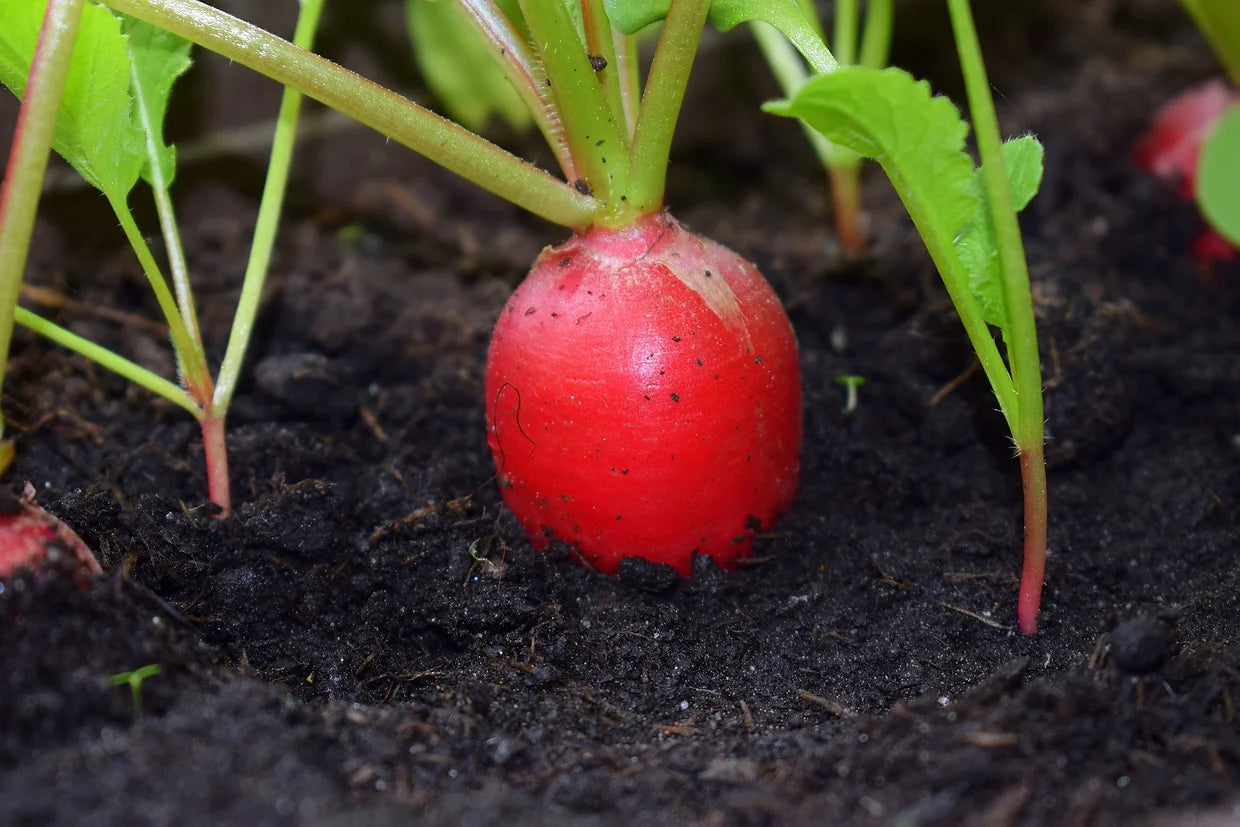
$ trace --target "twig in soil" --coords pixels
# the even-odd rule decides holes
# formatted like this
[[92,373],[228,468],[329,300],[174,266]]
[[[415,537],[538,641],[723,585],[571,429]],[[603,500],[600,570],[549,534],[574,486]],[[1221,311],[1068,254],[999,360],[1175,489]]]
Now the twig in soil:
[[49,308],[68,310],[117,322],[127,327],[144,329],[162,336],[168,336],[168,325],[136,314],[123,312],[94,304],[89,304],[70,298],[60,291],[36,285],[23,284],[21,288],[21,297]]
[[946,603],[940,602],[939,606],[975,619],[990,627],[1003,630],[1010,630],[1012,627],[1004,625],[992,619],[980,614],[958,607]]
[[879,582],[892,588],[905,591],[908,587],[905,583],[893,577],[886,572],[876,558],[872,558],[871,560],[879,576]]
[[379,443],[385,444],[389,441],[389,437],[379,422],[375,413],[365,406],[362,406],[359,411],[361,419]]
[[754,728],[755,722],[752,714],[747,704],[744,700],[740,700],[739,703],[742,715],[742,721],[744,728],[748,730]]
[[856,714],[837,702],[823,697],[799,688],[796,692],[798,697],[803,700],[821,707],[828,711],[831,715],[842,718],[847,717],[851,717]]
[[1032,788],[1024,783],[1019,783],[1002,792],[991,801],[980,814],[980,817],[976,823],[1003,827],[1017,823],[1017,818],[1028,802],[1032,794]]
[[967,368],[960,374],[948,382],[933,395],[929,401],[930,406],[935,406],[961,386],[966,381],[980,368],[980,362],[975,358]]
[[692,736],[701,735],[702,731],[695,726],[687,724],[674,723],[672,724],[656,724],[655,728],[658,733],[665,736],[671,735],[682,736]]
[[970,745],[988,749],[1011,747],[1019,745],[1019,736],[1015,733],[984,731],[972,731],[963,734],[960,739]]
[[953,571],[943,573],[943,580],[950,584],[956,585],[970,582],[978,580],[997,581],[1005,581],[1011,579],[1011,575],[1000,572],[965,572]]

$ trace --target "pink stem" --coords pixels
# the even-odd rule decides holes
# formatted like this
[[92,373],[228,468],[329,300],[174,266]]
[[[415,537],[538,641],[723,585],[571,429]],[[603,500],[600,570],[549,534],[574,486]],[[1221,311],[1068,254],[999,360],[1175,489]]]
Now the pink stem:
[[1032,636],[1037,630],[1037,623],[1043,586],[1047,543],[1047,489],[1043,447],[1040,442],[1020,453],[1025,511],[1024,562],[1018,602],[1018,620],[1021,633]]
[[203,438],[209,497],[211,502],[220,507],[220,517],[228,517],[231,513],[231,501],[224,417],[208,413],[200,420],[200,424]]
[[837,234],[842,249],[851,256],[864,252],[866,245],[866,234],[861,221],[860,165],[855,164],[829,166],[829,175]]

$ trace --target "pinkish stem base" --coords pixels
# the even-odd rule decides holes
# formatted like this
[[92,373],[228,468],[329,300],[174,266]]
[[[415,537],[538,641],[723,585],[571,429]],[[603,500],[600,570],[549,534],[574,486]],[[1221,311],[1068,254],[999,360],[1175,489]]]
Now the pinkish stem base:
[[231,515],[231,498],[228,471],[228,462],[224,418],[207,415],[200,422],[203,439],[207,476],[209,500],[221,509],[218,516],[225,517]]
[[860,179],[860,164],[846,164],[829,167],[829,175],[837,235],[842,249],[849,255],[857,255],[865,251],[866,244],[866,234],[863,224],[861,210]]
[[1020,631],[1027,636],[1037,632],[1037,623],[1043,586],[1047,543],[1047,490],[1043,446],[1039,443],[1034,448],[1021,451],[1020,456],[1025,510],[1024,563],[1018,601],[1018,620]]

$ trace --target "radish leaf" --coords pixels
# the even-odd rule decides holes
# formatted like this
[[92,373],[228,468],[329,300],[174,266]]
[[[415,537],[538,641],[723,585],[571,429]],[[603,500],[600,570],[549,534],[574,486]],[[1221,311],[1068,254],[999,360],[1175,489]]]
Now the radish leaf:
[[[997,240],[993,220],[993,210],[986,195],[982,167],[975,170],[974,181],[978,202],[976,214],[955,239],[956,251],[965,269],[970,290],[977,299],[985,321],[1006,330],[1009,326]],[[1002,143],[1003,161],[1009,178],[1013,207],[1018,212],[1026,206],[1037,192],[1042,172],[1042,146],[1033,136],[1024,136]]]
[[1214,228],[1235,246],[1240,246],[1240,106],[1233,106],[1221,116],[1203,145],[1199,159],[1196,196],[1202,212]]
[[[820,37],[813,22],[809,20],[796,0],[712,0],[707,19],[719,30],[725,32],[744,22],[757,21],[765,22],[779,31],[797,48],[816,71],[823,72],[833,69],[836,63]],[[603,0],[612,25],[626,34],[631,34],[650,24],[666,17],[670,6],[670,0]]]
[[[929,85],[895,68],[880,70],[851,66],[809,79],[790,100],[768,103],[764,108],[771,113],[799,117],[833,142],[879,162],[892,181],[957,303],[966,289],[985,322],[1007,329],[1008,320],[995,231],[981,176],[963,147],[968,127],[947,97],[931,97]],[[1004,143],[1002,151],[1016,210],[1027,205],[1040,185],[1042,149],[1036,139],[1027,136]]]
[[832,141],[878,162],[891,179],[941,271],[957,233],[976,214],[978,199],[973,174],[973,162],[963,149],[968,128],[949,99],[931,96],[928,82],[915,80],[906,72],[893,68],[877,70],[849,65],[809,79],[790,99],[767,103],[763,109],[774,114],[798,117]]
[[[124,199],[138,178],[145,159],[141,133],[131,114],[129,59],[119,20],[104,8],[88,3],[83,10],[53,140],[53,148],[74,166],[87,181],[113,198]],[[37,43],[45,3],[7,0],[0,2],[0,81],[20,97],[23,93]]]
[[[488,45],[478,34],[458,3],[439,0],[406,0],[406,26],[414,47],[413,54],[427,83],[450,116],[473,131],[480,131],[492,116],[497,116],[516,130],[525,131],[532,123],[532,115],[497,63]],[[498,2],[499,9],[511,20],[520,20],[520,11],[515,2]]]
[[155,187],[157,178],[153,175],[152,163],[159,165],[163,188],[170,186],[175,175],[175,148],[165,143],[163,137],[163,124],[172,85],[190,66],[190,42],[171,33],[125,15],[121,20],[122,30],[128,39],[128,49],[131,60],[130,72],[131,86],[134,97],[134,116],[146,139],[147,157],[142,172],[142,178]]

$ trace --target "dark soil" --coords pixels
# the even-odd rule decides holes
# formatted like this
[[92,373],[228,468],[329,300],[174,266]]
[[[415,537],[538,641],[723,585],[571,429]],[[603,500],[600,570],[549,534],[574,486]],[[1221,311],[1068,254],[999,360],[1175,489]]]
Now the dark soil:
[[[106,573],[86,584],[58,569],[0,581],[0,825],[705,824],[1122,824],[1213,811],[1221,824],[1240,822],[1240,566],[1240,266],[1201,270],[1185,252],[1199,224],[1193,211],[1128,164],[1128,149],[1154,106],[1214,69],[1175,4],[1062,1],[983,18],[1006,131],[1039,133],[1048,148],[1045,186],[1024,217],[1045,363],[1052,525],[1042,630],[1028,638],[1014,631],[1021,524],[1019,472],[995,405],[924,251],[886,183],[870,172],[871,254],[849,261],[835,248],[821,180],[795,126],[754,112],[774,91],[741,33],[708,42],[679,138],[668,201],[683,222],[755,259],[785,300],[802,346],[807,429],[799,503],[743,570],[726,573],[703,561],[693,579],[671,583],[639,564],[612,580],[580,566],[567,549],[536,554],[500,503],[483,434],[483,364],[491,322],[539,248],[564,236],[357,127],[332,130],[306,143],[246,379],[229,422],[235,517],[209,516],[197,426],[180,410],[30,335],[19,335],[3,401],[21,444],[9,486],[31,480],[41,501],[96,549]],[[46,313],[170,374],[165,332],[145,323],[116,324],[99,307],[154,319],[154,304],[101,199],[72,189],[46,198],[29,278],[74,302]],[[210,346],[222,350],[252,225],[262,155],[233,150],[182,171],[177,195]],[[181,134],[202,134],[274,113],[277,91],[243,70],[208,58],[179,100]],[[894,59],[959,98],[940,3],[903,4]],[[340,20],[324,48],[363,70],[407,86],[407,70],[361,45],[369,28],[399,47],[399,9],[385,7],[378,22]],[[152,664],[162,669],[134,694],[108,677]],[[856,412],[844,414],[840,374],[865,375]]]

